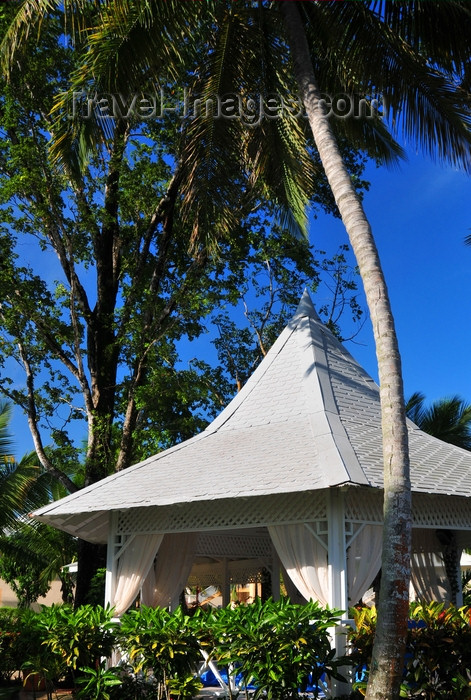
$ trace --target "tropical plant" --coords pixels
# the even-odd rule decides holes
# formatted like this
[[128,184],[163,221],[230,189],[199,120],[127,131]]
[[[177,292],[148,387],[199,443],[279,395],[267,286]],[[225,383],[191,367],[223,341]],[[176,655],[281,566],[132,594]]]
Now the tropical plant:
[[219,667],[225,667],[239,687],[251,686],[255,698],[263,697],[285,699],[295,698],[309,690],[316,698],[330,678],[343,679],[340,670],[347,660],[339,658],[334,660],[335,652],[331,647],[328,630],[336,626],[339,620],[339,611],[322,609],[319,604],[311,601],[303,605],[295,605],[286,600],[275,602],[271,599],[264,603],[258,598],[252,605],[212,611],[204,618],[200,634],[201,643]]
[[122,681],[118,675],[121,669],[117,668],[108,667],[105,661],[101,661],[95,668],[85,667],[80,669],[84,675],[77,677],[76,682],[80,687],[76,695],[76,697],[86,700],[108,700],[112,697],[110,693],[111,689],[122,685]]
[[[25,515],[32,510],[48,503],[52,494],[58,491],[65,496],[64,491],[53,475],[39,467],[36,452],[31,452],[17,462],[12,454],[5,454],[0,465],[0,576],[10,585],[17,596],[20,607],[27,607],[48,591],[52,580],[59,576],[61,581],[63,600],[70,600],[73,596],[73,583],[69,574],[61,568],[76,557],[76,545],[74,539],[65,533],[61,533],[41,524],[28,523]],[[0,406],[0,443],[7,452],[12,442],[9,430],[11,415],[11,404],[3,402]]]
[[73,603],[74,580],[67,567],[76,558],[77,548],[75,539],[70,535],[40,523],[27,522],[20,517],[6,535],[0,536],[0,575],[13,589],[18,598],[19,607],[28,607],[40,597],[45,595],[50,588],[51,581],[58,579],[61,585],[61,594],[63,602]]
[[[3,455],[3,463],[0,462],[0,576],[10,585],[17,596],[20,607],[27,607],[48,591],[52,580],[59,577],[61,583],[63,599],[70,601],[73,597],[73,583],[69,573],[61,568],[76,557],[76,544],[72,537],[41,524],[28,522],[26,516],[30,511],[49,502],[53,493],[66,494],[53,475],[39,467],[36,452],[31,452],[17,462],[12,454]],[[0,441],[4,449],[11,444],[12,440],[9,430],[11,415],[11,404],[3,402],[0,407]]]
[[465,400],[458,396],[440,399],[434,402],[429,407],[425,406],[425,396],[419,392],[415,392],[406,402],[406,408],[407,416],[423,431],[439,439],[467,450],[471,450],[471,405],[465,402]]
[[183,700],[187,700],[196,694],[201,685],[199,679],[195,679],[195,672],[201,660],[196,631],[199,623],[184,613],[180,606],[173,614],[162,608],[148,608],[144,606],[137,610],[128,611],[121,619],[118,640],[122,648],[126,649],[133,675],[142,672],[147,676],[151,675],[153,684],[157,685],[157,697],[162,698],[179,696]]
[[21,619],[25,611],[20,609],[8,608],[0,608],[0,686],[10,681],[12,677],[20,668],[24,660],[21,636],[22,628]]
[[0,532],[4,532],[8,528],[14,527],[19,516],[32,510],[48,502],[51,493],[52,481],[50,475],[41,473],[35,452],[25,455],[18,463],[13,454],[13,438],[10,431],[10,425],[12,414],[12,402],[1,401],[0,406]]
[[[412,603],[410,609],[410,620],[408,625],[407,646],[401,686],[401,698],[423,698],[427,700],[468,700],[471,696],[471,648],[470,611],[469,607],[458,608],[442,603],[433,602],[428,604]],[[351,611],[355,624],[355,629],[350,632],[349,637],[352,650],[352,659],[356,665],[354,687],[364,695],[372,656],[373,641],[377,617],[375,609],[357,608]]]
[[[69,605],[53,606],[44,609],[38,617],[38,624],[42,634],[43,643],[48,651],[52,653],[61,665],[62,669],[62,675],[70,676],[73,680],[74,686],[79,671],[86,668],[97,668],[103,658],[109,658],[115,645],[116,635],[116,625],[112,620],[112,609],[88,605],[78,607],[74,611]],[[104,679],[96,677],[95,681],[102,683]]]

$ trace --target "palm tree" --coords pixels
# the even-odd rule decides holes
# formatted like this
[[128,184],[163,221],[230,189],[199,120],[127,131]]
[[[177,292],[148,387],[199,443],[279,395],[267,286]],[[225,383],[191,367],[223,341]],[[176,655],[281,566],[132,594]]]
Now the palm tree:
[[[63,599],[70,601],[72,594],[72,584],[70,575],[61,569],[76,555],[76,544],[71,536],[39,523],[28,523],[27,514],[33,510],[48,503],[53,496],[60,497],[66,495],[65,489],[55,477],[39,467],[36,452],[29,452],[17,463],[11,452],[12,440],[9,429],[12,412],[11,405],[1,401],[0,406],[0,558],[4,556],[9,565],[14,579],[23,568],[35,572],[39,579],[39,590],[46,590],[57,575],[61,581]],[[26,597],[26,603],[32,602]]]
[[411,420],[423,431],[439,439],[467,450],[471,450],[471,404],[467,404],[462,398],[456,395],[448,398],[437,400],[428,407],[425,406],[425,396],[419,392],[415,392],[406,402],[406,416]]
[[28,453],[17,463],[11,451],[13,441],[9,429],[12,412],[12,406],[6,402],[0,402],[0,533],[8,528],[14,526],[19,515],[28,512],[50,501],[51,487],[51,476],[47,473],[42,473],[37,464],[37,457],[35,452]]
[[[376,149],[386,136],[375,121],[349,119],[331,123],[325,112],[322,92],[357,94],[370,98],[380,93],[385,98],[384,109],[415,142],[442,158],[469,168],[470,136],[466,94],[456,87],[455,78],[464,72],[470,51],[470,14],[465,2],[458,0],[440,3],[406,2],[320,2],[234,3],[206,2],[206,16],[196,9],[199,35],[192,21],[193,35],[201,42],[191,71],[206,95],[232,81],[233,93],[248,85],[256,70],[256,83],[290,89],[294,75],[308,119],[314,142],[359,265],[374,331],[381,393],[384,463],[384,554],[378,625],[367,698],[398,698],[407,623],[410,538],[410,491],[408,448],[400,355],[387,288],[372,232],[339,150],[336,132],[355,138],[355,145],[365,145],[365,135],[373,136]],[[204,243],[215,220],[221,224],[220,230],[227,233],[231,228],[230,198],[235,188],[220,187],[222,170],[216,166],[226,158],[252,170],[253,178],[281,204],[292,208],[294,221],[302,228],[306,189],[293,162],[292,149],[303,135],[298,122],[288,116],[276,122],[265,121],[258,129],[241,130],[232,120],[225,129],[208,114],[196,117],[186,130],[181,165],[183,212],[192,217],[195,245]],[[162,76],[163,46],[170,39],[173,46],[194,47],[180,21],[182,9],[201,4],[143,1],[130,4],[116,0],[102,7],[102,24],[91,32],[83,71],[75,76],[80,81],[92,76],[102,80],[111,74],[114,87],[124,78],[142,80],[143,70]],[[23,19],[15,28],[28,26],[38,5],[32,0],[23,4]],[[104,135],[87,124],[87,133],[81,128],[81,143],[90,144]],[[58,148],[73,144],[77,131],[69,141],[59,129]],[[202,185],[218,205],[208,208]],[[398,152],[390,140],[382,142],[391,156]],[[6,46],[11,50],[17,38],[12,32]],[[273,167],[272,152],[276,152],[279,167]],[[182,58],[172,53],[176,67]],[[248,67],[252,75],[243,77]]]

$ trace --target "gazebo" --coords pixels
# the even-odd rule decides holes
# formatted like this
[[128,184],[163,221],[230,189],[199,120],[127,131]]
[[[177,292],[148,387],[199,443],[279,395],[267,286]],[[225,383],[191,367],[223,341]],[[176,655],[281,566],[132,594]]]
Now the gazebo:
[[[345,348],[319,320],[308,294],[304,293],[296,313],[241,391],[212,423],[197,436],[35,512],[33,517],[88,541],[108,544],[106,599],[120,616],[140,594],[142,603],[174,607],[188,579],[203,585],[218,585],[227,604],[231,582],[253,580],[270,572],[275,597],[281,569],[289,593],[346,611],[364,595],[381,568],[383,480],[379,388]],[[413,515],[412,580],[417,597],[460,601],[459,556],[462,548],[471,546],[471,453],[433,438],[409,421]]]

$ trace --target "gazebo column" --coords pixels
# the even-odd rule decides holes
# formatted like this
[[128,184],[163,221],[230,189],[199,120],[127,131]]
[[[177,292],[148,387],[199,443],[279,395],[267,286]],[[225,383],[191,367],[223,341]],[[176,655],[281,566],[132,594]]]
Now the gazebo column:
[[[330,488],[327,493],[328,544],[328,561],[329,607],[343,610],[342,619],[348,619],[348,591],[345,522],[345,499],[344,488]],[[338,656],[344,656],[346,649],[346,642],[345,627],[341,625],[333,629],[331,633],[332,645],[336,650]],[[348,694],[351,689],[348,684],[332,680],[332,695]]]
[[112,604],[114,591],[116,586],[117,568],[117,559],[115,555],[116,547],[116,540],[118,524],[118,519],[119,515],[117,511],[110,511],[109,516],[108,545],[107,543],[107,558],[105,582],[105,607]]
[[[344,493],[341,488],[328,489],[327,496],[328,536],[328,570],[329,592],[329,606],[347,611],[348,605],[347,584],[347,570],[345,524],[345,516]],[[343,616],[348,618],[348,612]]]

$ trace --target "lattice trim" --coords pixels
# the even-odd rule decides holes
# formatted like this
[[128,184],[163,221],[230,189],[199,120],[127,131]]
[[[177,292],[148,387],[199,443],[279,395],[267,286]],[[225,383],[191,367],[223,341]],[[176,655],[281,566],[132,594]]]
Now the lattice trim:
[[245,535],[243,531],[239,534],[222,533],[224,534],[212,533],[201,533],[198,539],[196,552],[196,556],[208,556],[216,558],[222,557],[243,558],[271,557],[272,551],[272,547],[271,540],[267,532],[264,528],[263,530],[258,530],[256,534],[251,534]]
[[118,533],[150,533],[210,531],[219,530],[230,530],[278,524],[296,523],[326,518],[326,505],[325,492],[321,491],[283,494],[253,497],[245,499],[225,499],[209,502],[196,502],[174,506],[135,508],[119,511]]
[[[272,562],[270,558],[259,558],[252,560],[246,559],[246,560],[227,562],[227,576],[230,583],[246,584],[252,582],[258,582],[262,580],[262,569],[266,568],[272,573]],[[211,585],[215,585],[221,590],[224,585],[225,567],[220,561],[215,563],[199,564],[194,564],[186,585],[204,588]]]
[[[212,531],[243,530],[270,525],[306,522],[325,522],[327,518],[325,491],[254,497],[246,499],[223,499],[209,503],[198,502],[177,506],[134,508],[119,512],[118,534],[158,533],[171,532],[195,532],[208,533]],[[412,501],[413,527],[438,528],[471,531],[471,510],[469,500],[463,497],[420,494],[414,493]],[[356,523],[382,523],[383,493],[380,489],[350,488],[345,493],[345,524],[347,541],[354,533]],[[268,546],[267,534],[259,541],[255,537],[248,539],[242,532],[239,539],[233,539],[231,545],[241,551],[247,545],[252,556],[264,555]],[[207,540],[208,548],[221,547],[223,540]]]
[[[412,502],[413,527],[436,528],[471,531],[471,505],[469,499],[457,496],[447,496],[431,494],[412,493]],[[377,523],[382,524],[383,520],[382,510],[383,506],[383,491],[378,489],[368,489],[356,488],[347,490],[345,501],[346,522],[357,523]]]
[[420,494],[415,493],[412,497],[413,527],[436,528],[471,531],[471,505],[469,499],[463,497],[438,495]]
[[383,520],[383,492],[377,489],[350,488],[346,493],[345,500],[345,520],[354,523],[377,523],[382,524]]

